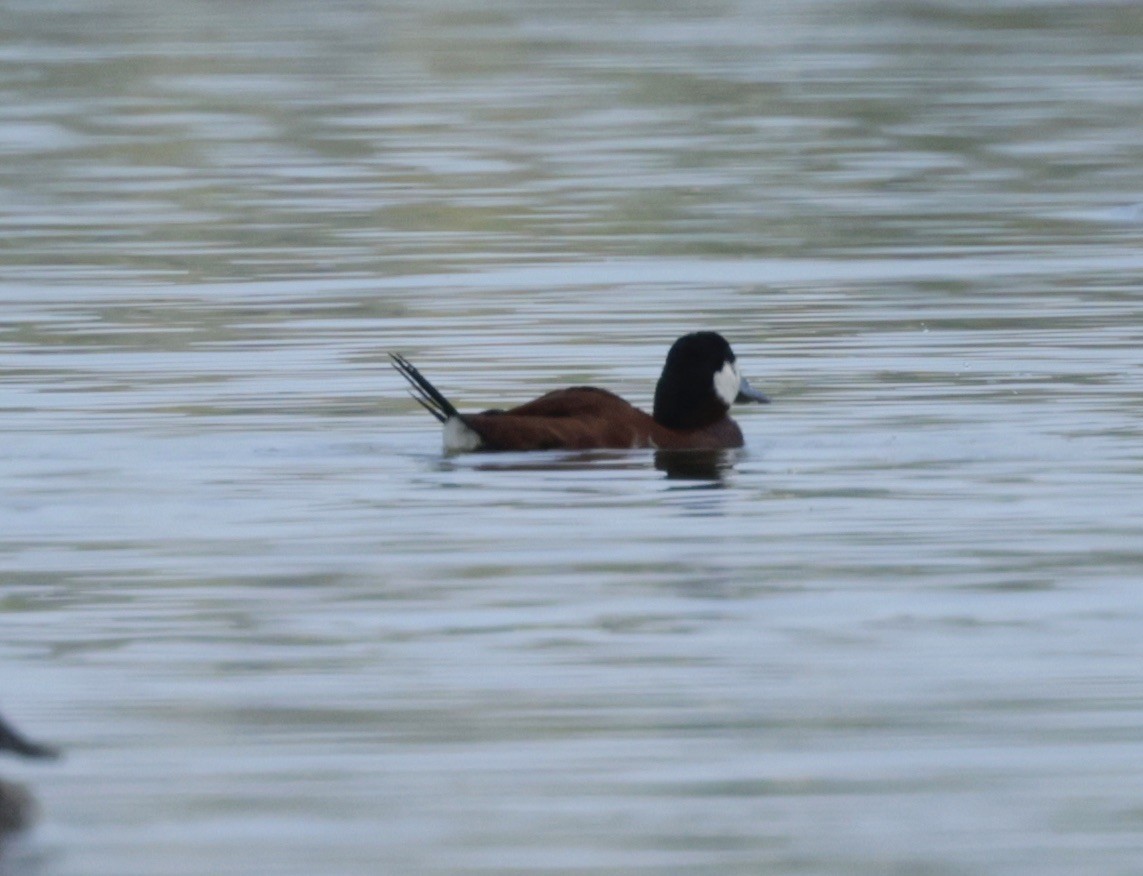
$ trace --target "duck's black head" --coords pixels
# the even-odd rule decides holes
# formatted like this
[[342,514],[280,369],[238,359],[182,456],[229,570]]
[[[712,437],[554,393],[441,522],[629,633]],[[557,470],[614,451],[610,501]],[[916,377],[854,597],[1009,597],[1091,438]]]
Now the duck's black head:
[[723,419],[733,402],[767,402],[768,398],[751,388],[739,372],[735,355],[728,342],[718,333],[705,331],[688,334],[678,339],[669,350],[664,368],[655,391],[653,415],[656,421],[671,428],[685,430],[702,428]]

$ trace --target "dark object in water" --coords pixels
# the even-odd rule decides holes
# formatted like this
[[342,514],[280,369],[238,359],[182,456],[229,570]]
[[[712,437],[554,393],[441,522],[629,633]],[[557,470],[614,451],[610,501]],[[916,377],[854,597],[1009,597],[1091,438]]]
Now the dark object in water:
[[735,355],[727,341],[716,332],[692,332],[678,339],[669,351],[655,391],[653,414],[648,414],[607,390],[583,386],[552,391],[530,402],[511,409],[462,414],[420,371],[401,355],[390,353],[394,366],[409,383],[413,398],[443,424],[445,451],[513,451],[653,448],[659,450],[716,450],[743,447],[743,434],[728,412],[733,403],[768,401],[767,397],[753,389],[740,374]]
[[[24,785],[0,780],[0,841],[6,835],[26,829],[33,823],[38,812],[36,801]],[[59,751],[53,747],[31,741],[22,735],[0,718],[0,751],[9,751],[31,758],[55,758],[59,756]]]

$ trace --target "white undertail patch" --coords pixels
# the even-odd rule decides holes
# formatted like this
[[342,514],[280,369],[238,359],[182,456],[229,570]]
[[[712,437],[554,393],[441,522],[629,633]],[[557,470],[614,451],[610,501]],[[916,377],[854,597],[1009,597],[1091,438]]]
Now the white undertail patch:
[[483,441],[478,433],[473,430],[457,416],[452,416],[447,419],[443,427],[443,447],[446,452],[464,452],[478,450],[483,446]]
[[727,361],[723,366],[714,376],[713,381],[715,392],[728,408],[733,404],[738,395],[741,383],[741,377],[736,363]]

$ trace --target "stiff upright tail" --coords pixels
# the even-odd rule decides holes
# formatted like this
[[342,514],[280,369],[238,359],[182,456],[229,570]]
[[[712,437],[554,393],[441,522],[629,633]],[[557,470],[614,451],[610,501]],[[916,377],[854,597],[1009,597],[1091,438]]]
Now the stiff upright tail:
[[389,353],[390,357],[393,361],[393,366],[410,384],[410,395],[423,407],[438,420],[443,423],[452,417],[457,417],[459,413],[443,394],[406,359],[399,354]]

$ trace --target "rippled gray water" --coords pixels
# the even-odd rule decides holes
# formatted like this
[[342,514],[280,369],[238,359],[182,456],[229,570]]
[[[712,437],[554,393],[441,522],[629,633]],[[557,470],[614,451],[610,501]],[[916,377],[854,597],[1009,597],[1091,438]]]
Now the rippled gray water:
[[[408,3],[0,2],[0,709],[14,724],[69,751],[58,765],[0,764],[38,793],[43,823],[0,859],[3,876],[446,873],[1133,874],[1143,869],[1143,331],[1139,317],[1143,252],[1143,7],[1132,3],[970,2]],[[384,353],[403,351],[464,409],[519,402],[561,385],[595,382],[647,405],[669,342],[697,327],[725,332],[749,376],[776,404],[739,413],[749,447],[708,472],[666,472],[648,452],[442,457],[438,426],[406,396]]]

